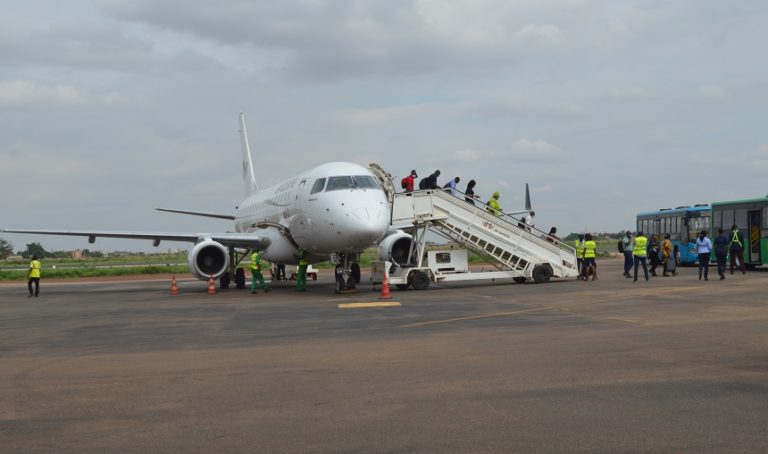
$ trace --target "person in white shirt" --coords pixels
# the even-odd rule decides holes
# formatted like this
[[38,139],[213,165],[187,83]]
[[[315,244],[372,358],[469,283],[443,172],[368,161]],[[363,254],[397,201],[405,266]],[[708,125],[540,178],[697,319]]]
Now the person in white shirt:
[[526,225],[527,230],[530,231],[534,228],[534,221],[533,219],[535,215],[535,211],[529,211],[529,214],[525,216],[524,221]]
[[701,280],[703,273],[704,280],[708,280],[708,269],[712,247],[711,240],[706,236],[707,234],[706,230],[702,230],[699,235],[699,236],[695,242],[699,260],[699,280]]

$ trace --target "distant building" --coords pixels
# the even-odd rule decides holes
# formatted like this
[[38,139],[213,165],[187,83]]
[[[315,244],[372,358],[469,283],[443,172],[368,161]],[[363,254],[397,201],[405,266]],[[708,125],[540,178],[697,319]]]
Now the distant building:
[[83,258],[83,254],[82,250],[78,249],[75,250],[71,252],[71,257],[74,259],[81,259]]

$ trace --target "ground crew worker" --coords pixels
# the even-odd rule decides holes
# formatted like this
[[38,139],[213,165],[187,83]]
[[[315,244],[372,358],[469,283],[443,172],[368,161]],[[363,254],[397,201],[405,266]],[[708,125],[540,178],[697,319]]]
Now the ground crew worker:
[[648,239],[644,236],[642,231],[638,231],[634,240],[633,241],[634,271],[634,282],[637,282],[638,276],[638,270],[639,264],[642,264],[643,269],[646,282],[649,281],[649,276],[647,262],[647,249]]
[[41,274],[41,263],[36,255],[33,255],[28,274],[28,285],[29,297],[33,296],[32,284],[35,284],[34,296],[38,298],[39,292],[39,286]]
[[296,280],[297,286],[297,291],[306,291],[308,261],[306,257],[307,255],[304,250],[300,250],[299,253],[298,267]]
[[597,280],[597,267],[595,259],[596,255],[596,243],[590,233],[587,233],[584,238],[585,239],[582,250],[583,250],[584,261],[582,267],[584,271],[583,275],[584,281],[588,280],[589,273],[592,272],[592,281]]
[[730,274],[733,274],[734,270],[734,264],[741,267],[742,274],[745,274],[745,266],[743,254],[744,244],[744,239],[743,235],[739,230],[737,225],[733,223],[731,239],[729,244],[730,260]]
[[498,201],[499,197],[500,197],[500,193],[498,191],[493,193],[492,197],[488,200],[486,210],[491,214],[495,216],[500,216],[500,205]]
[[249,267],[251,271],[252,276],[251,287],[251,293],[253,294],[257,293],[256,288],[256,282],[258,281],[260,286],[264,291],[265,293],[270,291],[271,289],[265,285],[265,281],[261,272],[261,261],[260,256],[257,250],[254,250],[250,257],[250,263]]

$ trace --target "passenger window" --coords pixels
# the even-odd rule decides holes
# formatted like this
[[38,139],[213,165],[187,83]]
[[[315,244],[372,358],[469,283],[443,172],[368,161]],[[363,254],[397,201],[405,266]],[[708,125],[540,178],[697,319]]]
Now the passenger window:
[[316,180],[311,190],[310,194],[314,194],[320,192],[322,192],[325,186],[325,182],[326,180],[325,178],[321,178]]
[[354,184],[351,176],[337,176],[335,177],[329,177],[327,186],[326,191],[331,191],[345,189],[354,189]]

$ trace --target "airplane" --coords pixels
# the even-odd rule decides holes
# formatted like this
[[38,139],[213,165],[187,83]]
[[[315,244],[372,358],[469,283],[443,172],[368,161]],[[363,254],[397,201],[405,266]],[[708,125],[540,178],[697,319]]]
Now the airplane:
[[253,250],[258,250],[266,261],[284,264],[297,264],[300,249],[306,252],[309,263],[331,260],[337,264],[335,271],[336,291],[353,290],[360,281],[360,253],[390,234],[390,209],[388,192],[394,191],[391,181],[379,166],[372,164],[368,167],[348,162],[332,162],[320,165],[270,187],[260,190],[257,184],[245,124],[245,116],[240,112],[240,131],[242,154],[242,174],[246,197],[235,209],[233,214],[162,208],[156,208],[161,211],[229,220],[234,222],[235,232],[205,233],[124,232],[116,231],[7,229],[2,232],[47,235],[84,236],[93,244],[97,237],[131,239],[149,239],[158,247],[161,241],[177,241],[194,243],[188,254],[188,263],[191,273],[200,280],[219,279],[222,287],[228,287],[233,277],[238,287],[245,287],[245,272],[238,266],[239,262]]

